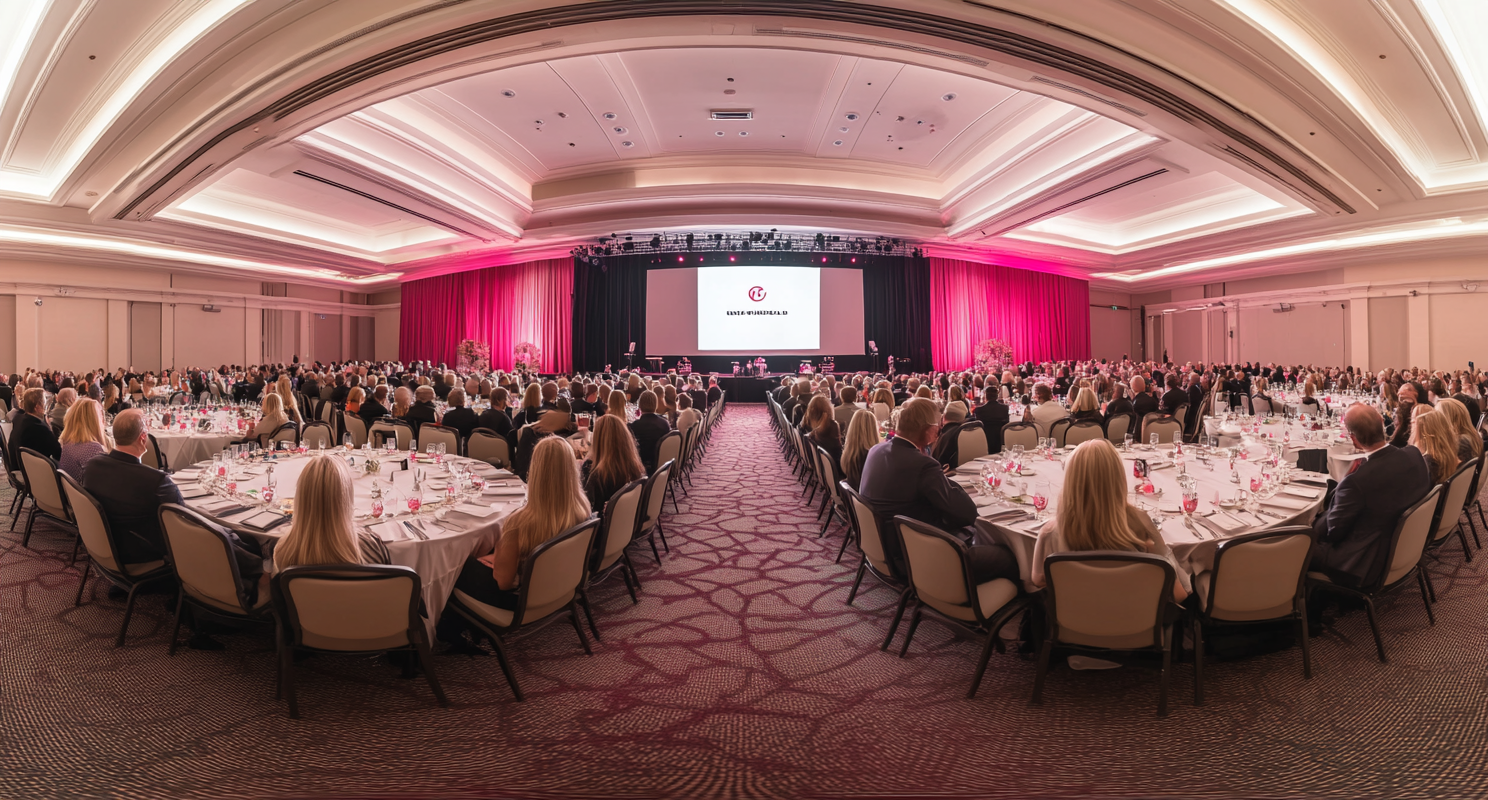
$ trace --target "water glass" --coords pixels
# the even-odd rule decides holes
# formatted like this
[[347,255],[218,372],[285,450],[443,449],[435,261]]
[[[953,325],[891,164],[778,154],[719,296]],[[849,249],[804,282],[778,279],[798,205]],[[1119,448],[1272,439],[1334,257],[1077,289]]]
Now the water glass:
[[435,452],[435,462],[442,464],[447,453],[447,443],[441,442],[437,444]]
[[1149,443],[1151,447],[1155,449],[1159,445],[1160,439],[1158,432],[1152,432],[1149,436]]
[[1134,441],[1134,435],[1131,433],[1126,433],[1124,437],[1124,444],[1123,442],[1124,449],[1129,450],[1131,449]]

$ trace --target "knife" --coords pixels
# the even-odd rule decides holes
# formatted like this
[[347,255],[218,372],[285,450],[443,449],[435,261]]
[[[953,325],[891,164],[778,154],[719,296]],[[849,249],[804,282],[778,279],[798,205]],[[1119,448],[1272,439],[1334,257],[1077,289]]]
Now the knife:
[[420,530],[414,526],[407,520],[403,520],[401,524],[414,537],[423,541],[428,541],[428,537]]

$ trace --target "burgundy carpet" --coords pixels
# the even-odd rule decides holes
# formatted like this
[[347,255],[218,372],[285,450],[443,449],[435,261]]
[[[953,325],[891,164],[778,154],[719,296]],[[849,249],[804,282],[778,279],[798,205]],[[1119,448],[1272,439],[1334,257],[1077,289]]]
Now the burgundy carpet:
[[0,797],[551,797],[780,798],[1000,796],[1467,797],[1488,794],[1485,677],[1488,613],[1482,557],[1467,565],[1454,544],[1431,567],[1441,599],[1432,629],[1413,587],[1380,603],[1390,664],[1376,662],[1363,612],[1348,613],[1314,642],[1314,679],[1302,680],[1299,650],[1210,665],[1205,707],[1192,706],[1190,665],[1175,665],[1171,715],[1155,717],[1156,670],[1138,663],[1107,672],[1052,671],[1043,707],[1029,705],[1034,665],[1014,655],[995,655],[976,700],[963,699],[978,648],[926,621],[907,659],[878,651],[895,596],[879,586],[844,606],[857,555],[834,564],[841,528],[820,540],[759,406],[733,406],[722,420],[691,492],[664,520],[672,548],[659,567],[640,547],[632,553],[645,585],[640,604],[632,607],[618,578],[595,591],[602,641],[588,658],[567,626],[553,626],[508,645],[528,698],[515,703],[493,658],[441,655],[434,660],[453,707],[439,709],[423,679],[406,680],[381,658],[316,656],[298,669],[302,720],[292,721],[274,695],[271,637],[254,631],[225,636],[226,652],[166,651],[169,620],[160,595],[144,597],[124,649],[111,647],[123,605],[92,582],[84,606],[72,608],[78,572],[66,565],[71,536],[40,525],[28,551],[15,533],[0,538]]

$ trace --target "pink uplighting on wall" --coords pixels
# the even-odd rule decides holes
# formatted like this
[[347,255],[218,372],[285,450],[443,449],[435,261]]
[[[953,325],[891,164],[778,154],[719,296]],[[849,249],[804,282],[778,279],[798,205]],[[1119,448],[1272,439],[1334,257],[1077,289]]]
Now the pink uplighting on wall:
[[1090,358],[1089,282],[1041,271],[932,257],[930,263],[932,362],[935,370],[960,370],[972,365],[975,345],[986,338],[999,338],[1011,345],[1016,360],[1083,359]]
[[405,361],[423,359],[455,365],[458,342],[468,338],[489,342],[493,368],[511,370],[513,363],[512,346],[529,341],[542,350],[544,372],[566,372],[571,370],[573,258],[559,258],[462,272],[402,283],[400,353]]

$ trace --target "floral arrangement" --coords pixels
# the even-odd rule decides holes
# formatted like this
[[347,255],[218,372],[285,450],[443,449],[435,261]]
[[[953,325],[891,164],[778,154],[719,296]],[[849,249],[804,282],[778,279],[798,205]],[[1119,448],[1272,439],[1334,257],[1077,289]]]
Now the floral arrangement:
[[541,371],[542,357],[541,351],[535,344],[528,342],[523,342],[515,345],[513,349],[514,369],[525,370]]
[[490,369],[490,348],[487,343],[472,339],[465,339],[460,342],[457,348],[458,367],[461,372],[483,372]]
[[1007,365],[1012,364],[1013,354],[1011,347],[1000,339],[992,338],[979,342],[975,349],[975,361],[978,371],[985,373],[1001,372]]

